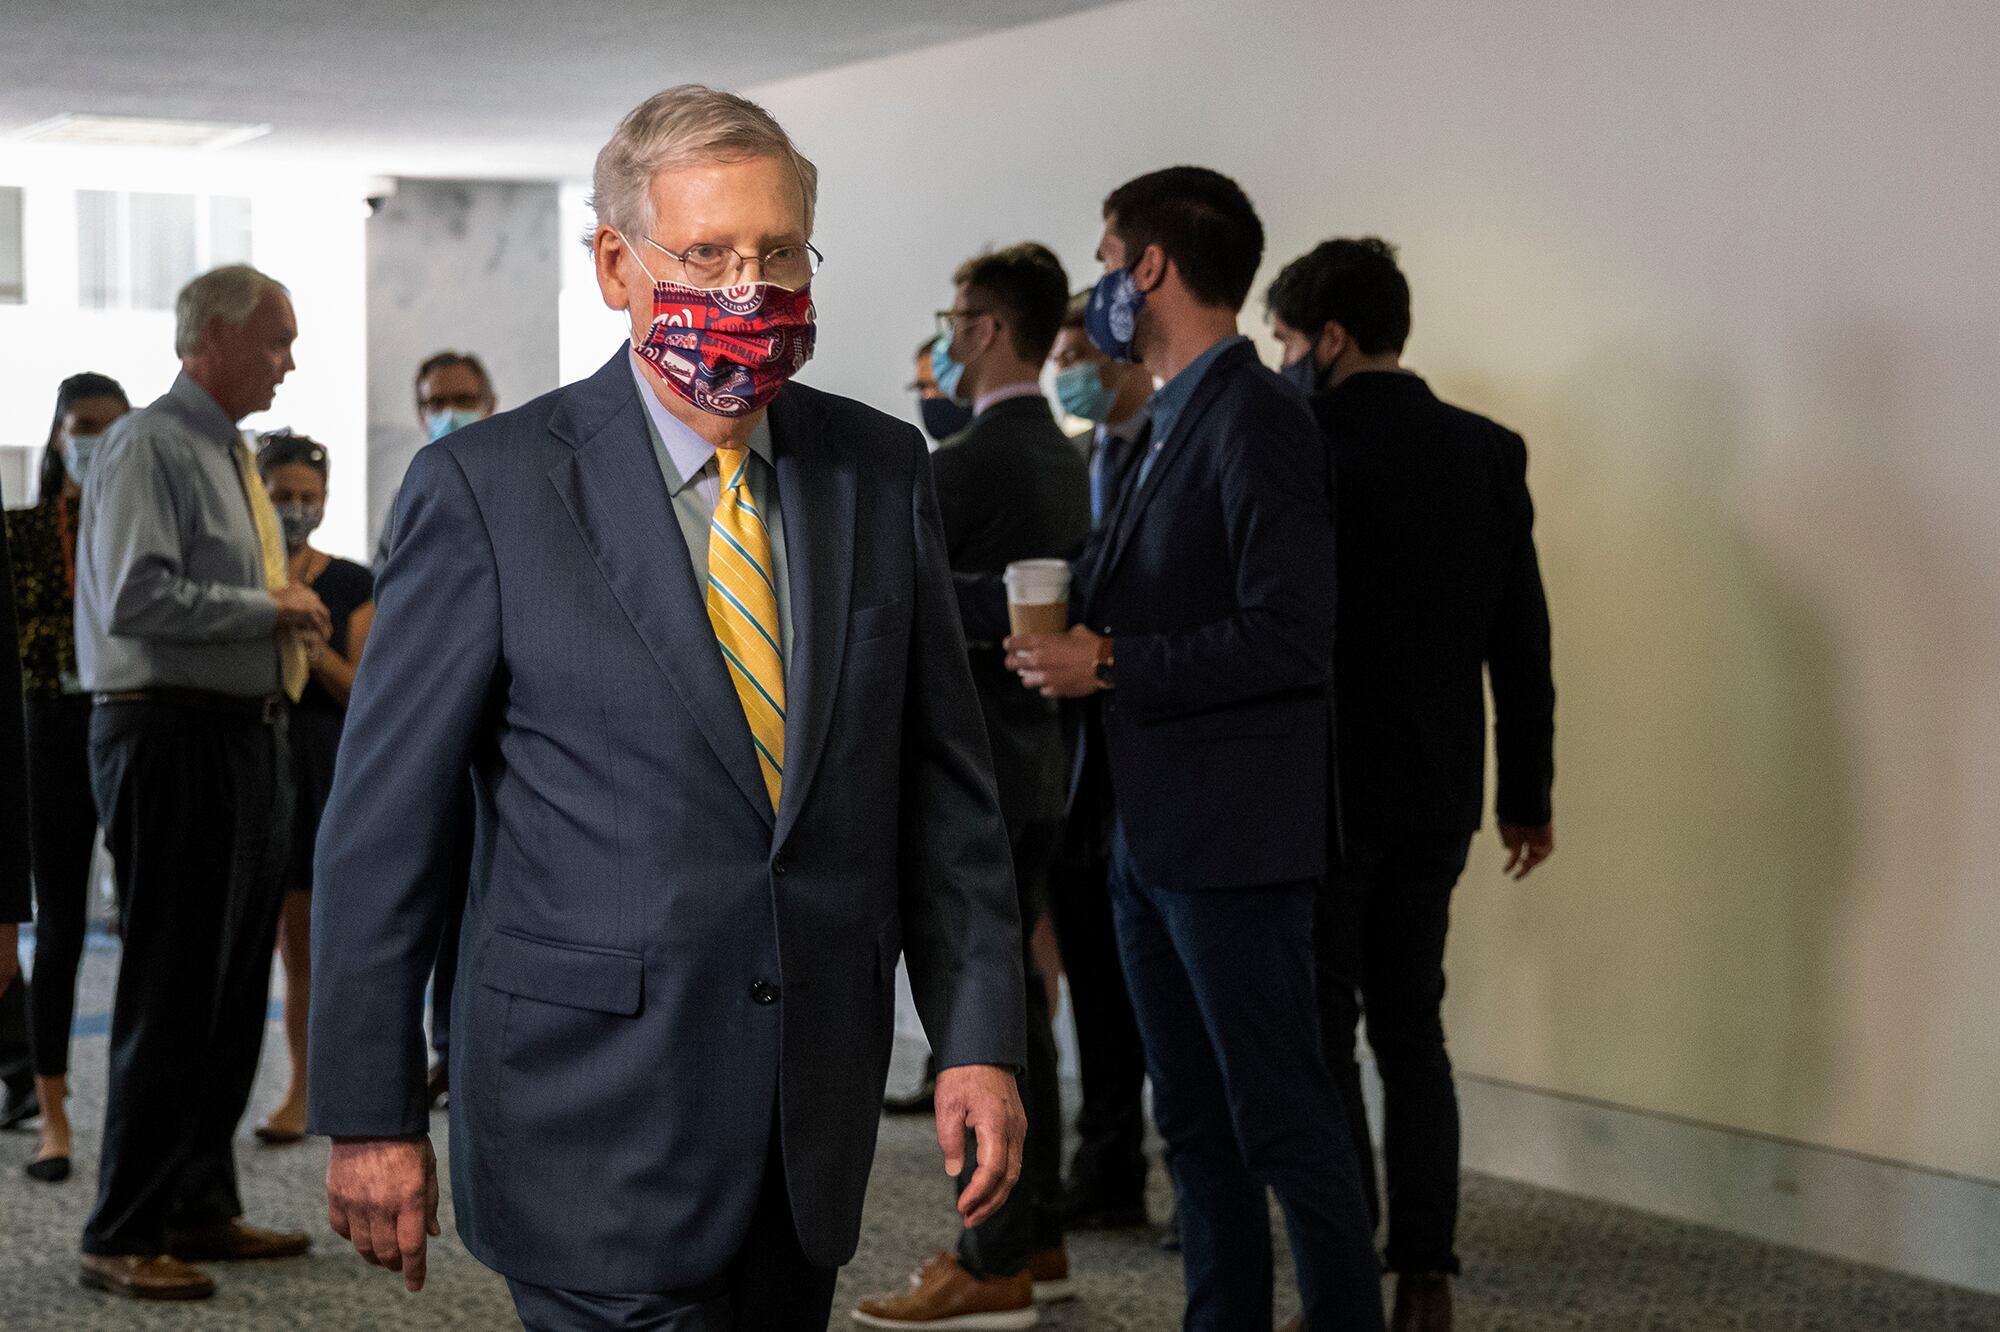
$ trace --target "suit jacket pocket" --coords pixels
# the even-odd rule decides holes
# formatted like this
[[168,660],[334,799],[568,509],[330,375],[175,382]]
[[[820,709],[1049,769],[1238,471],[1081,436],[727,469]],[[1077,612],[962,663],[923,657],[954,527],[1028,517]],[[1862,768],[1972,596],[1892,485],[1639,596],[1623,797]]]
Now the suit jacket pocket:
[[629,1017],[640,1012],[643,984],[643,959],[635,952],[545,941],[502,930],[492,937],[485,952],[482,980],[489,987],[513,995],[552,1004]]
[[910,618],[909,602],[900,599],[882,604],[860,608],[850,613],[849,630],[849,642],[856,644],[908,631]]

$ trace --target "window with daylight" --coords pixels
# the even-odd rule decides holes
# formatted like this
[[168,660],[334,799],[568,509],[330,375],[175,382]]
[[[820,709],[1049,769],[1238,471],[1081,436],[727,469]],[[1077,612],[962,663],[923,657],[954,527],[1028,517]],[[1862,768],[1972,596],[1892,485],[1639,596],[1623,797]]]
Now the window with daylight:
[[87,309],[171,309],[176,292],[191,278],[211,267],[250,259],[251,207],[247,197],[83,190],[77,192],[78,264],[79,305]]
[[25,298],[24,228],[24,189],[0,186],[0,304],[21,304]]

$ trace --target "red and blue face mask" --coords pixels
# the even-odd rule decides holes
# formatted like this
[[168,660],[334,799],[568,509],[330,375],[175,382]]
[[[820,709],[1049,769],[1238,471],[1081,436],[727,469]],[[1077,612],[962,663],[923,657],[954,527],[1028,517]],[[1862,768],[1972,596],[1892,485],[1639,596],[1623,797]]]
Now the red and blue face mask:
[[793,291],[761,281],[708,290],[668,281],[655,281],[653,318],[644,340],[635,340],[634,350],[673,391],[699,409],[723,417],[739,417],[762,409],[811,357],[815,342],[815,314],[809,291],[810,283]]

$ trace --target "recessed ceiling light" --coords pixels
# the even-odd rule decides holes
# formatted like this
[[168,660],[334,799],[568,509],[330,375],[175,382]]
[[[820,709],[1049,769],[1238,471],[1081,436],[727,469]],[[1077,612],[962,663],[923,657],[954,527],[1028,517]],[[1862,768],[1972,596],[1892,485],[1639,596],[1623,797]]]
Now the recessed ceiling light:
[[8,136],[16,140],[77,146],[168,148],[215,150],[230,147],[269,134],[272,127],[268,124],[246,124],[179,119],[80,114],[62,114],[29,126]]

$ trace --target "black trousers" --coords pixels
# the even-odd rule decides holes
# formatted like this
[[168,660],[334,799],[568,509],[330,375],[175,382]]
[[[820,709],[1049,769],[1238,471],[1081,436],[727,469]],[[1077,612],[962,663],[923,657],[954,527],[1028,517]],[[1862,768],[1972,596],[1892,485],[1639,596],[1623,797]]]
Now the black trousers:
[[9,1094],[23,1094],[32,1083],[30,1048],[27,1009],[27,986],[24,978],[18,976],[0,991],[0,1084]]
[[27,700],[26,723],[31,853],[36,911],[36,928],[29,1002],[35,1075],[47,1077],[66,1076],[79,966],[84,949],[88,914],[89,873],[98,829],[98,815],[92,791],[89,753],[91,702],[87,694],[31,698]]
[[1382,1332],[1379,1268],[1357,1165],[1322,1049],[1314,984],[1313,919],[1319,884],[1315,880],[1208,891],[1179,891],[1143,881],[1121,836],[1114,839],[1112,894],[1120,947],[1144,1041],[1156,1118],[1178,1194],[1188,1332],[1239,1332],[1273,1326],[1273,1257],[1266,1190],[1275,1195],[1289,1232],[1306,1332]]
[[472,785],[468,778],[461,791],[460,837],[455,846],[445,917],[433,970],[431,1009],[431,1045],[438,1058],[446,1058],[449,1052],[451,1013],[456,976],[460,934],[467,902],[474,843],[472,827],[475,800]]
[[106,1112],[97,1201],[83,1233],[82,1248],[93,1255],[161,1253],[167,1229],[209,1226],[242,1214],[231,1142],[250,1094],[266,1022],[271,956],[282,897],[282,870],[290,833],[292,790],[285,727],[214,711],[151,702],[98,705],[91,721],[91,778],[119,878],[123,906],[122,957],[113,1010]]
[[[1013,838],[1013,853],[1021,920],[1026,1002],[1027,1068],[1019,1086],[1028,1120],[1021,1175],[1011,1195],[987,1222],[961,1233],[957,1252],[962,1266],[978,1277],[1008,1276],[1026,1269],[1032,1252],[1061,1245],[1061,1153],[1062,1125],[1058,1063],[1045,982],[1036,963],[1031,945],[1033,926],[1039,911],[1039,889],[1056,848],[1060,824],[1051,821],[1031,823]],[[965,1171],[955,1183],[962,1192],[977,1166],[976,1152],[967,1151]]]
[[1073,830],[1050,872],[1050,906],[1070,995],[1080,1066],[1081,1101],[1076,1120],[1078,1142],[1068,1169],[1071,1186],[1092,1191],[1111,1203],[1136,1203],[1143,1197],[1147,1165],[1143,1149],[1145,1126],[1143,1106],[1144,1054],[1119,956],[1110,900],[1108,835],[1093,826],[1090,830]]
[[1323,1041],[1363,1171],[1371,1214],[1379,1224],[1382,1214],[1356,1056],[1357,1029],[1363,1014],[1384,1090],[1383,1139],[1388,1228],[1385,1262],[1395,1272],[1454,1273],[1461,1124],[1441,1015],[1445,986],[1443,966],[1451,894],[1469,856],[1470,833],[1411,833],[1375,846],[1351,844],[1344,864],[1321,899],[1316,926]]
[[676,1291],[609,1294],[571,1291],[507,1280],[518,1314],[527,1332],[823,1332],[827,1327],[838,1270],[814,1266],[802,1251],[793,1220],[774,1118],[773,1143],[765,1168],[759,1202],[742,1246],[722,1277],[701,1287]]

